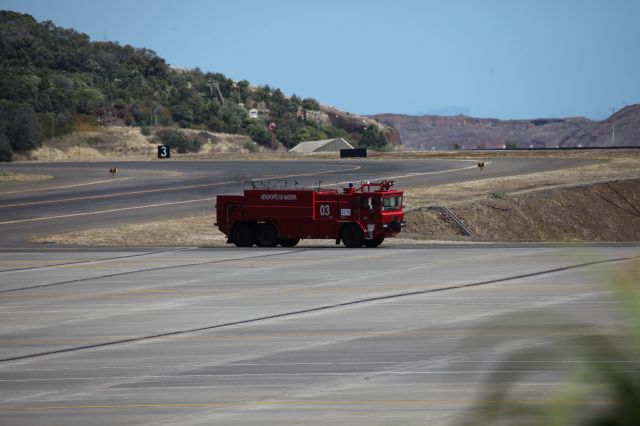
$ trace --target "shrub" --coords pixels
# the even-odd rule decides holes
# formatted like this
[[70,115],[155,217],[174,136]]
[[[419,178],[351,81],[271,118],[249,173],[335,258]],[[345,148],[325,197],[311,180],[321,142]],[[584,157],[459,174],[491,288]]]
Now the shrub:
[[252,141],[247,141],[243,144],[243,148],[248,150],[250,153],[254,153],[257,152],[257,145]]
[[507,193],[504,191],[493,191],[488,194],[488,198],[493,199],[499,199],[503,200],[507,198]]
[[318,101],[313,98],[306,98],[302,100],[302,106],[304,109],[313,110],[320,110],[320,105]]
[[513,150],[518,148],[518,144],[514,142],[507,142],[505,145],[505,149],[509,150]]
[[251,137],[253,141],[261,145],[266,146],[271,146],[271,135],[266,125],[262,122],[253,120],[247,127],[247,131]]
[[13,151],[9,143],[4,135],[0,134],[0,162],[10,162],[12,161]]
[[144,124],[141,128],[141,134],[145,136],[147,136],[151,135],[151,130],[149,126],[145,125]]
[[168,129],[159,131],[156,134],[157,139],[165,145],[167,145],[174,149],[179,153],[196,152],[200,150],[201,146],[201,142],[196,139],[190,139],[181,132],[177,130]]
[[366,128],[361,139],[357,145],[361,148],[365,148],[369,149],[378,150],[383,149],[386,145],[386,139],[383,132],[374,125],[371,125]]

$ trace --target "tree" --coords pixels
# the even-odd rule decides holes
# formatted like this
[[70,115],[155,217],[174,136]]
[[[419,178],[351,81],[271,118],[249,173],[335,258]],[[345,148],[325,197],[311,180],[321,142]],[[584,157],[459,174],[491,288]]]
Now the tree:
[[247,125],[246,130],[251,137],[253,141],[261,145],[266,146],[271,146],[271,135],[269,130],[264,122],[255,120],[251,120],[251,124]]
[[305,98],[302,102],[302,106],[304,109],[313,110],[320,110],[320,105],[318,101],[313,98]]
[[224,130],[229,133],[240,133],[242,130],[243,119],[247,117],[246,111],[238,106],[232,103],[226,103],[220,108],[218,116],[225,124]]
[[383,132],[374,125],[370,125],[364,130],[363,136],[358,145],[362,148],[372,149],[376,150],[383,149],[386,145],[386,139]]
[[328,138],[326,133],[319,129],[312,126],[307,125],[298,132],[298,136],[301,141],[305,141],[322,140]]
[[201,149],[201,142],[196,138],[190,139],[183,133],[177,130],[168,129],[166,130],[157,131],[156,136],[163,144],[175,149],[178,153],[197,152]]
[[14,152],[27,152],[40,146],[42,142],[42,137],[40,127],[40,122],[31,105],[27,105],[13,104],[5,102],[0,102],[0,110],[3,116],[0,119],[6,122],[4,133],[11,147]]
[[[13,151],[9,143],[7,136],[2,132],[0,132],[0,162],[12,162]],[[0,129],[1,131],[1,124]]]

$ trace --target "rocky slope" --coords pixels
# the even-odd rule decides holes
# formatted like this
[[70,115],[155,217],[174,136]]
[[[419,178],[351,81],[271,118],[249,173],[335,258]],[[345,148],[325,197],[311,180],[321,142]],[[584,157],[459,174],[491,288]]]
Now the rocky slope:
[[[640,103],[625,107],[603,121],[594,121],[584,118],[513,120],[502,120],[486,118],[474,118],[461,115],[457,116],[416,116],[392,114],[381,114],[369,116],[385,125],[395,127],[405,149],[412,150],[494,148],[514,147],[525,148],[590,147],[629,146],[640,146]],[[612,137],[612,126],[615,126],[615,143]]]

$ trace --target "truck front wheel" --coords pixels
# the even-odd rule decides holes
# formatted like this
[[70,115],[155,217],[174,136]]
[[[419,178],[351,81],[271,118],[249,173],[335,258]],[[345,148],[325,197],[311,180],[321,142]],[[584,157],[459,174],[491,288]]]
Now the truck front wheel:
[[349,224],[344,226],[341,234],[341,238],[345,246],[351,248],[357,248],[362,246],[364,242],[364,236],[362,231],[360,227],[354,224]]
[[262,223],[258,225],[256,235],[256,244],[260,247],[275,247],[278,243],[278,239],[277,230],[273,224],[267,223]]
[[255,239],[253,227],[247,223],[239,223],[234,226],[231,232],[230,240],[238,247],[250,247],[254,245],[254,241]]

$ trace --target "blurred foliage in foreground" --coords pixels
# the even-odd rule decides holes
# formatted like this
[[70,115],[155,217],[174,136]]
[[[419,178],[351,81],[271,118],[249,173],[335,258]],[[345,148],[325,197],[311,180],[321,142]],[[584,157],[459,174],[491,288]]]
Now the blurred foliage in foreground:
[[[489,374],[475,406],[467,414],[461,425],[526,425],[635,426],[640,425],[640,261],[636,260],[626,264],[616,275],[613,285],[616,291],[619,310],[614,311],[623,315],[620,327],[604,334],[601,329],[588,324],[575,322],[560,314],[547,312],[543,315],[509,315],[500,319],[501,324],[529,324],[532,329],[542,326],[557,337],[542,345],[537,345],[513,351],[494,368],[498,373]],[[566,383],[558,388],[539,391],[532,396],[532,389],[522,384],[529,375],[536,375],[540,378],[539,365],[535,365],[537,360],[545,360],[558,365],[576,366],[565,371],[554,372],[553,382],[566,376]]]

